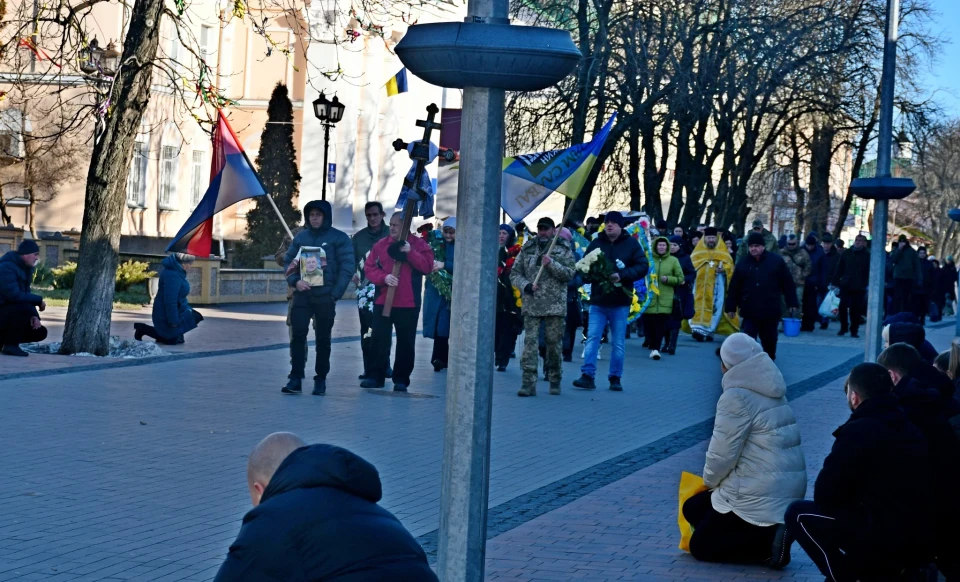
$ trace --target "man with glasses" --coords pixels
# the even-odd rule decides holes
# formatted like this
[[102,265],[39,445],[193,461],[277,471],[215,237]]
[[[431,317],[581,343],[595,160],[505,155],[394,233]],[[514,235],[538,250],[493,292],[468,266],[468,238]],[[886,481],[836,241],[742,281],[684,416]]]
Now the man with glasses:
[[[352,282],[359,290],[370,283],[364,272],[364,262],[367,255],[376,243],[391,234],[388,227],[384,222],[385,214],[381,202],[368,202],[365,206],[365,214],[368,226],[354,233],[352,240],[355,259],[358,263]],[[360,331],[363,362],[363,373],[358,379],[363,380],[369,379],[373,369],[372,364],[372,358],[375,352],[372,337],[366,337],[374,324],[374,317],[373,312],[366,309],[359,309]],[[389,355],[392,338],[388,339],[387,351]]]

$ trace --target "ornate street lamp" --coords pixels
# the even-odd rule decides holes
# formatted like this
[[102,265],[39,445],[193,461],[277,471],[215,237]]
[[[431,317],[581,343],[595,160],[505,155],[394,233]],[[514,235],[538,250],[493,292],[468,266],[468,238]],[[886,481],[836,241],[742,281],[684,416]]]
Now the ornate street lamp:
[[329,177],[328,155],[330,128],[342,119],[346,107],[339,101],[336,94],[330,102],[322,91],[318,98],[313,102],[314,114],[324,127],[324,150],[323,167],[328,176],[323,179],[322,186],[322,200],[326,200],[326,189]]
[[115,75],[117,70],[121,53],[117,51],[115,43],[111,40],[107,45],[106,49],[100,48],[98,39],[94,38],[90,42],[88,46],[80,50],[80,67],[81,71],[90,76],[96,77],[98,81],[106,77],[111,77]]

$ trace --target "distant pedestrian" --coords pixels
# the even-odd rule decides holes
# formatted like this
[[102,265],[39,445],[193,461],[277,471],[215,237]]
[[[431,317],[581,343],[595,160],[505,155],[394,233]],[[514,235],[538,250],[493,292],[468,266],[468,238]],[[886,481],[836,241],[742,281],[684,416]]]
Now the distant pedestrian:
[[761,563],[778,570],[787,565],[790,559],[783,516],[791,502],[803,499],[807,484],[806,468],[799,427],[786,396],[786,385],[780,371],[753,338],[741,333],[735,333],[726,339],[720,349],[723,392],[718,401],[713,433],[707,452],[703,474],[704,484],[710,489],[687,500],[682,509],[684,516],[694,529],[690,544],[691,555],[701,561],[739,563]]
[[595,378],[600,345],[606,326],[610,326],[609,338],[613,348],[608,371],[609,388],[614,391],[622,391],[621,377],[623,372],[626,329],[632,296],[627,290],[632,289],[634,282],[646,276],[648,269],[647,259],[638,240],[634,239],[623,227],[624,219],[620,212],[612,211],[606,214],[605,229],[589,244],[585,256],[597,249],[617,268],[610,281],[622,285],[607,293],[600,284],[591,284],[591,291],[587,338],[580,378],[573,383],[575,387],[591,390],[596,389]]
[[[287,384],[281,391],[286,394],[300,394],[305,373],[307,336],[313,320],[316,339],[316,357],[313,395],[324,395],[326,390],[326,378],[329,373],[332,333],[336,311],[336,303],[344,294],[357,267],[353,254],[353,247],[348,235],[332,227],[332,208],[329,202],[313,200],[307,203],[304,209],[305,219],[305,229],[295,236],[284,258],[288,273],[287,282],[295,287],[291,317],[293,336],[290,348],[292,362]],[[301,276],[301,268],[298,258],[302,247],[322,248],[322,257],[318,261],[318,268],[322,273],[320,285],[304,280]]]
[[281,432],[268,435],[251,453],[247,466],[247,483],[253,507],[244,517],[241,529],[213,582],[253,582],[298,581],[355,582],[370,580],[388,582],[437,581],[420,545],[394,515],[377,504],[383,496],[379,473],[372,464],[348,450],[328,444],[309,445],[292,433]]
[[869,284],[870,256],[866,248],[866,237],[862,235],[857,235],[853,247],[844,251],[841,255],[831,279],[832,285],[838,288],[840,293],[840,301],[838,317],[840,324],[838,335],[842,336],[849,330],[852,338],[857,338],[861,320],[866,311],[866,290]]
[[454,263],[457,217],[449,217],[444,222],[441,229],[442,239],[436,246],[440,251],[435,251],[433,272],[438,273],[444,271],[451,277],[450,289],[440,289],[429,277],[425,286],[423,305],[423,337],[434,340],[431,362],[436,373],[448,368],[451,317],[452,281],[454,274]]
[[[691,259],[685,248],[686,244],[682,237],[676,236],[670,238],[670,254],[678,260],[683,274],[683,282],[674,288],[674,307],[667,325],[667,331],[662,351],[670,355],[675,355],[682,321],[693,317],[695,313],[693,289],[697,278],[697,272]],[[716,232],[715,228],[707,227],[704,233]]]
[[790,533],[830,582],[864,580],[910,580],[903,575],[933,561],[933,520],[935,508],[932,496],[931,467],[927,443],[920,431],[910,423],[900,406],[887,370],[875,363],[863,363],[854,367],[846,381],[844,389],[852,413],[848,421],[834,432],[835,441],[816,480],[813,501],[797,501],[788,508],[784,518]]
[[954,303],[957,299],[956,292],[956,288],[958,280],[958,271],[952,255],[948,255],[945,259],[943,264],[937,276],[936,289],[934,300],[941,316],[945,316],[954,314]]
[[798,305],[802,300],[806,279],[811,275],[813,268],[812,262],[810,257],[806,250],[801,247],[800,242],[796,235],[791,234],[787,236],[785,246],[782,250],[782,256],[793,279],[795,285]]
[[[802,309],[802,316],[801,331],[814,331],[816,322],[820,321],[818,295],[820,286],[818,279],[818,264],[824,253],[824,249],[815,235],[811,234],[806,237],[804,247],[810,259],[812,268],[804,283],[801,305]],[[821,327],[825,329],[821,323]]]
[[657,360],[661,359],[660,349],[667,331],[670,319],[674,311],[675,288],[683,284],[684,280],[684,274],[678,259],[670,254],[670,243],[667,238],[660,236],[653,241],[653,251],[649,267],[655,271],[657,287],[648,306],[642,317],[645,335],[650,345],[650,359]]
[[733,256],[728,249],[719,246],[716,229],[707,228],[701,242],[694,250],[690,258],[697,273],[694,288],[694,315],[688,320],[693,339],[699,342],[706,341],[713,341],[714,334],[729,335],[738,331],[738,320],[726,318],[723,309],[735,267]]
[[[575,261],[570,243],[563,238],[558,237],[551,250],[550,247],[556,233],[554,220],[544,216],[537,222],[537,235],[525,243],[514,264],[510,277],[512,285],[523,291],[522,311],[525,337],[521,359],[522,381],[518,396],[525,397],[536,396],[540,327],[544,326],[545,354],[544,372],[550,383],[550,394],[558,396],[561,392],[562,369],[561,364],[562,342],[567,312],[567,284],[575,275]],[[538,282],[534,282],[542,266],[542,273]]]
[[159,276],[158,292],[152,310],[152,326],[141,323],[135,323],[135,339],[141,342],[144,336],[151,337],[159,343],[170,345],[185,343],[184,335],[198,326],[203,319],[199,312],[193,310],[187,301],[191,288],[186,275],[186,269],[196,260],[193,255],[182,253],[175,253],[166,257],[161,263],[162,269]]
[[[583,284],[582,279],[575,269],[575,276],[567,284],[567,311],[562,346],[562,362],[571,362],[573,351],[579,328],[584,325],[583,318],[583,308],[580,296],[580,289]],[[572,232],[567,228],[561,228],[559,236],[570,243],[575,261],[583,258],[582,252],[577,250],[572,241]]]
[[21,242],[16,251],[9,251],[0,258],[0,344],[4,355],[27,357],[28,353],[20,348],[20,343],[42,342],[47,336],[47,329],[41,323],[39,312],[46,310],[46,305],[42,297],[31,292],[31,283],[35,266],[39,263],[40,249],[35,241],[28,239]]
[[499,228],[499,241],[497,301],[495,352],[495,364],[498,371],[506,371],[511,355],[515,350],[516,340],[523,327],[520,300],[510,280],[510,274],[521,249],[517,241],[515,230],[509,224],[501,224]]
[[[419,237],[408,236],[406,241],[400,242],[403,229],[403,216],[399,213],[394,213],[389,222],[389,237],[374,244],[366,259],[364,270],[368,279],[377,287],[374,303],[369,377],[360,384],[365,388],[384,388],[388,370],[392,336],[395,330],[397,336],[396,361],[391,371],[395,392],[406,392],[410,383],[410,375],[414,367],[416,335],[421,302],[422,277],[431,272],[434,260],[433,252],[428,243]],[[382,315],[389,287],[396,289],[389,318]],[[393,276],[393,268],[398,261],[400,265],[399,275]]]
[[781,297],[792,314],[800,310],[794,281],[782,257],[766,250],[763,235],[754,232],[749,235],[747,241],[748,255],[736,264],[725,306],[725,310],[730,319],[734,318],[738,310],[742,320],[741,330],[755,339],[759,338],[764,350],[772,360],[776,360],[776,351],[778,339],[778,326],[781,314]]
[[911,306],[915,288],[922,283],[922,276],[919,256],[910,244],[905,235],[900,235],[897,242],[897,248],[891,254],[888,260],[892,268],[892,275],[894,287],[893,292],[893,306],[889,316],[906,311],[912,311]]

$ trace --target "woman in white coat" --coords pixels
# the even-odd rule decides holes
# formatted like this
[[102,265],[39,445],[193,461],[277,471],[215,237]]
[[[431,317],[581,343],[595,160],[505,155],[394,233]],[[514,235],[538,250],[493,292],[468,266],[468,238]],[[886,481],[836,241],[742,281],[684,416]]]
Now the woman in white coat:
[[683,506],[683,515],[694,529],[690,544],[691,555],[701,561],[738,563],[760,563],[776,569],[784,567],[790,560],[783,515],[791,503],[804,497],[807,485],[806,466],[796,419],[786,397],[786,386],[780,371],[755,340],[741,332],[727,338],[720,350],[723,392],[718,402],[714,429],[707,453],[703,476],[709,490],[692,497]]

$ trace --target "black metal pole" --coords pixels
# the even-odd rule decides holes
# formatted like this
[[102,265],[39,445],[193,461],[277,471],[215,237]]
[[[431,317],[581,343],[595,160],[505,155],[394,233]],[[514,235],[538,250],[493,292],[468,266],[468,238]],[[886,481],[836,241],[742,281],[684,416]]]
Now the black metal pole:
[[325,130],[324,135],[324,152],[323,171],[324,173],[322,187],[322,200],[326,202],[326,192],[329,174],[328,161],[329,136],[330,124],[324,123]]

